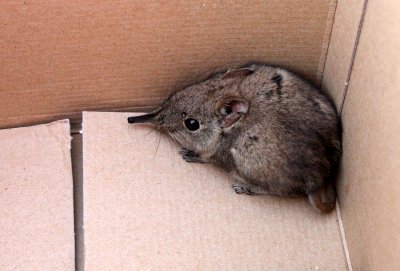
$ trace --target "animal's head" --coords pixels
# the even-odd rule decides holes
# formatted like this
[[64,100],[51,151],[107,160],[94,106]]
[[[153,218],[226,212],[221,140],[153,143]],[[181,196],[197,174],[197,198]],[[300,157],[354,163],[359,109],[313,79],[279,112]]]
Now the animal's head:
[[174,93],[162,103],[160,107],[154,111],[144,115],[128,118],[128,123],[148,123],[153,125],[158,130],[166,133],[183,147],[200,152],[206,152],[214,148],[218,143],[223,132],[227,132],[239,124],[249,110],[249,101],[246,101],[240,94],[238,90],[238,83],[253,72],[248,69],[239,69],[215,75],[209,79],[198,84],[192,85]]

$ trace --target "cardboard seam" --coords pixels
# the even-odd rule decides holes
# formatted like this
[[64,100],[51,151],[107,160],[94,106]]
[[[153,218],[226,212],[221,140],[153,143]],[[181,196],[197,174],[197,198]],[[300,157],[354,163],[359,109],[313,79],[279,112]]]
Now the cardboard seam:
[[[2,123],[0,118],[0,130],[24,127],[28,127],[33,126],[45,124],[50,121],[54,122],[60,119],[69,119],[71,124],[79,124],[83,121],[81,115],[83,111],[97,111],[101,110],[103,112],[125,112],[129,111],[136,112],[142,112],[146,110],[153,110],[157,105],[140,105],[138,106],[127,106],[123,107],[103,108],[85,108],[81,111],[76,111],[69,113],[58,113],[50,114],[36,115],[26,121],[24,121],[25,116],[8,117],[2,120],[6,120],[8,122]],[[18,123],[10,124],[16,119]],[[23,120],[19,122],[18,120]]]
[[[84,206],[83,197],[83,193],[78,193],[79,187],[82,192],[83,190],[83,158],[81,157],[80,165],[75,161],[70,161],[75,164],[75,167],[80,167],[82,172],[82,181],[78,183],[79,177],[73,173],[73,182],[74,186],[73,189],[74,207],[73,205],[74,213],[74,223],[75,237],[74,241],[75,253],[75,271],[84,271],[80,262],[80,258],[84,260],[84,251],[81,251],[81,244],[84,245],[83,240],[84,236],[83,211]],[[78,208],[80,202],[82,207],[83,208]],[[83,157],[83,151],[81,150],[80,150]],[[83,139],[82,141],[81,148],[83,144]],[[83,223],[80,226],[79,222]],[[72,167],[71,170],[72,172]]]
[[347,75],[342,97],[341,102],[339,109],[339,114],[341,117],[344,106],[344,105],[348,90],[352,72],[353,67],[359,42],[366,12],[368,3],[368,0],[364,0],[364,1],[360,18],[357,31],[352,53]]
[[[73,232],[72,240],[74,244],[73,249],[73,254],[74,258],[73,260],[74,268],[72,269],[76,270],[77,266],[76,259],[77,259],[76,236],[77,234],[75,226],[75,202],[74,198],[75,192],[74,184],[75,186],[74,178],[75,178],[73,170],[72,143],[73,138],[71,132],[71,124],[69,119],[60,120],[68,126],[68,132],[67,147],[69,151],[65,153],[65,156],[63,157],[63,161],[66,166],[67,166],[71,176],[70,191],[70,196],[72,199],[72,204],[71,208],[72,210]],[[63,145],[60,139],[57,135],[53,134],[52,134],[59,142],[62,146]],[[69,156],[69,159],[66,158]]]
[[329,50],[330,43],[332,35],[333,28],[335,20],[337,5],[338,0],[333,0],[330,2],[330,6],[327,18],[327,24],[326,22],[325,32],[322,44],[322,48],[318,67],[316,80],[317,80],[318,87],[321,87],[327,59],[327,57]]
[[339,226],[339,230],[341,235],[342,242],[345,255],[346,261],[348,268],[349,271],[353,271],[351,263],[351,261],[348,246],[342,219],[339,205],[338,201],[336,201],[336,212]]
[[[85,111],[89,111],[108,110],[117,110],[135,108],[141,108],[154,107],[157,105],[149,105],[127,106],[121,107],[115,106],[103,107],[98,105],[94,105],[92,106],[87,106],[84,110]],[[76,115],[80,114],[84,111],[83,110],[77,110],[78,111],[62,112],[46,114],[35,114],[34,116],[35,118],[48,117],[59,117]],[[3,119],[6,120],[10,121],[22,119],[26,117],[28,115],[21,115],[17,116],[10,116]],[[166,96],[162,96],[154,98],[148,99],[144,99],[142,100],[146,102],[149,101],[151,102],[156,101],[161,101],[166,98],[164,97]],[[45,124],[49,122],[46,122],[42,124]],[[25,125],[28,126],[33,126],[31,125]],[[139,100],[134,100],[137,101]]]
[[81,239],[83,243],[82,245],[83,249],[84,250],[79,252],[83,254],[81,256],[82,262],[80,266],[81,270],[76,270],[79,271],[85,271],[86,267],[86,244],[85,225],[86,225],[85,220],[85,184],[85,168],[84,166],[87,159],[85,153],[85,143],[84,134],[83,132],[85,127],[83,121],[87,112],[88,111],[83,111],[82,114],[82,126],[81,130],[82,134],[82,195],[81,193],[82,199],[82,212],[78,215],[81,215],[82,226],[82,230],[81,231],[82,237]]
[[82,119],[81,121],[73,123],[71,123],[71,135],[78,134],[82,134]]

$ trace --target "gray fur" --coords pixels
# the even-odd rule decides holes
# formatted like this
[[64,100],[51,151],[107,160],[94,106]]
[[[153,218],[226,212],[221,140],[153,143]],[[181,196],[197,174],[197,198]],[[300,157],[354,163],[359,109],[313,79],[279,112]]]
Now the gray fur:
[[[336,109],[330,101],[322,92],[292,73],[284,69],[261,64],[251,64],[241,68],[216,74],[201,83],[189,86],[172,94],[156,111],[152,112],[150,118],[142,118],[170,136],[183,148],[181,155],[188,162],[209,162],[214,163],[227,170],[236,183],[234,187],[235,191],[250,194],[266,194],[282,196],[308,195],[311,203],[320,211],[331,211],[334,207],[336,196],[334,186],[335,175],[339,162],[341,150],[340,123]],[[184,119],[192,118],[200,121],[200,130],[190,131],[184,126]],[[129,122],[143,122],[132,117]],[[231,113],[231,106],[238,110]],[[221,103],[227,99],[227,104]]]

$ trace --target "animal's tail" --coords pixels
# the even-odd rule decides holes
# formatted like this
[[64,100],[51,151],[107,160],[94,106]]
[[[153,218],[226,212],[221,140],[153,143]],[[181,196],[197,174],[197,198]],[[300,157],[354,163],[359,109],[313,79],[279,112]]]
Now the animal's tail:
[[336,182],[338,170],[339,170],[341,153],[341,139],[340,141],[341,133],[339,126],[339,139],[333,140],[327,149],[327,155],[330,159],[330,165],[331,165],[329,173],[325,180],[323,185],[314,191],[308,194],[309,200],[310,202],[315,208],[324,213],[332,211],[335,207],[336,201]]
[[308,194],[308,197],[310,202],[315,208],[321,212],[326,213],[330,212],[335,208],[336,198],[336,190],[334,185],[335,184],[331,182],[330,181],[313,192]]
[[336,186],[337,174],[339,170],[342,150],[342,127],[340,119],[338,119],[336,130],[336,134],[328,141],[329,143],[325,145],[326,147],[326,155],[328,158],[330,165],[329,173],[326,177],[323,185],[314,191],[308,194],[309,200],[312,205],[321,212],[325,213],[330,212],[335,208],[337,195],[336,192]]

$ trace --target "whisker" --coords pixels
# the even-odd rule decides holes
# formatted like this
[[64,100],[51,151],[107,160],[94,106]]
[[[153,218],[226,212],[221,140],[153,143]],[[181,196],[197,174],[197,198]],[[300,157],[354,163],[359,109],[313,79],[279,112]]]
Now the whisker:
[[172,138],[168,138],[168,140],[167,140],[170,147],[170,148],[171,151],[175,151],[176,147],[175,149],[176,145],[175,146],[172,144],[175,144],[175,141],[174,143]]
[[158,133],[158,144],[157,145],[155,154],[157,154],[159,147],[161,139],[161,135],[162,137],[161,133],[158,132],[157,135]]
[[150,131],[143,136],[146,137],[150,135],[151,134],[157,130],[154,129],[150,129]]
[[187,142],[185,138],[178,132],[177,132],[175,136],[176,136],[177,140],[177,142],[181,145],[187,145]]
[[[181,139],[181,144],[183,145],[190,146],[191,145],[189,141],[182,135],[178,132],[177,133]],[[185,144],[182,144],[183,143]]]

